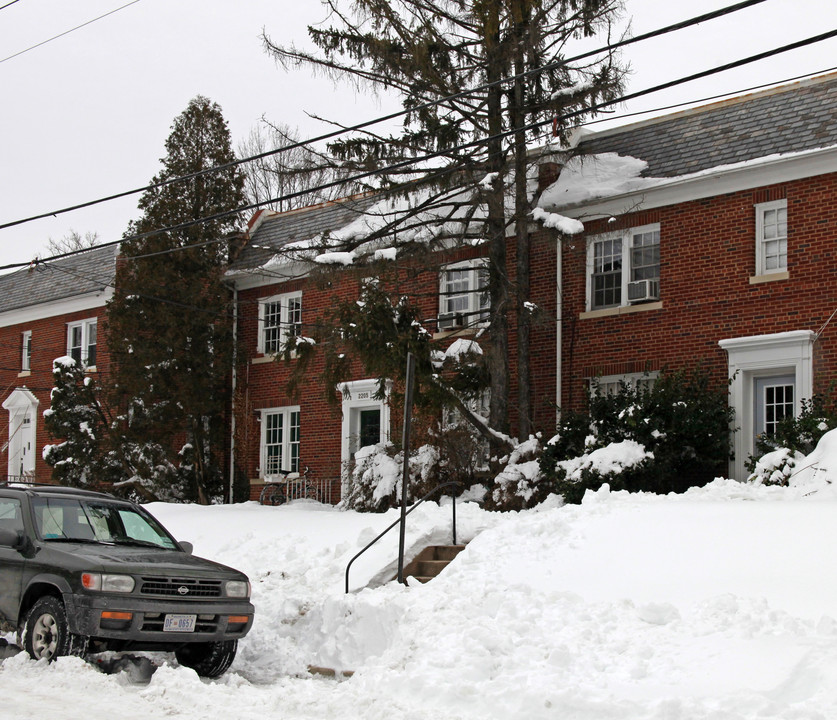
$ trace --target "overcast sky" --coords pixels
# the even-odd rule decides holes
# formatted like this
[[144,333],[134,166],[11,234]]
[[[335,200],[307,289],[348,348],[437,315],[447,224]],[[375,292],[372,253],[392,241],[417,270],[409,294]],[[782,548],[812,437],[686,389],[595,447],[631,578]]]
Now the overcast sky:
[[[307,71],[284,72],[263,50],[260,37],[263,27],[277,43],[306,42],[305,25],[324,19],[319,0],[135,0],[0,0],[0,45],[0,224],[146,185],[158,170],[171,124],[195,95],[202,94],[220,104],[236,145],[262,117],[294,127],[306,138],[328,130],[305,113],[334,118],[346,123],[358,122],[397,109],[397,101],[356,95],[348,88],[334,88],[328,79],[311,77]],[[633,70],[628,91],[636,91],[837,28],[836,0],[768,0],[760,5],[708,23],[630,47],[624,53]],[[837,40],[831,40],[705,80],[686,84],[619,108],[618,114],[735,91],[837,66]],[[0,230],[0,264],[27,261],[42,252],[49,238],[60,239],[71,231],[98,233],[101,241],[118,240],[130,219],[137,217],[137,195],[85,210]],[[625,0],[635,35],[732,4],[734,0]],[[83,27],[16,56],[20,52],[85,23]]]

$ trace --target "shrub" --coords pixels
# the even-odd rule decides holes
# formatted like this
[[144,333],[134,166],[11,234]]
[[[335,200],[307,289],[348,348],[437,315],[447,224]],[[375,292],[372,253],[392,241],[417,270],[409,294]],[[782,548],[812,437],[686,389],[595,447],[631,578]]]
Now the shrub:
[[[548,444],[540,459],[542,482],[570,502],[580,502],[586,489],[597,489],[606,482],[614,489],[663,493],[684,491],[689,487],[703,485],[725,471],[730,455],[730,426],[732,415],[726,392],[712,386],[709,373],[698,369],[688,373],[680,371],[662,374],[652,387],[621,385],[617,392],[606,394],[597,392],[591,397],[587,413],[567,413],[562,416],[556,435]],[[627,450],[626,441],[633,443],[645,453],[631,452],[627,457],[632,461],[609,466],[600,464],[595,453],[605,448]]]
[[747,468],[753,472],[758,458],[780,448],[786,448],[792,452],[808,455],[813,451],[822,436],[831,429],[837,427],[837,410],[832,399],[827,400],[825,396],[819,394],[810,399],[802,399],[799,416],[787,416],[778,422],[775,433],[771,435],[757,435],[755,446],[756,454],[748,459]]
[[[362,512],[383,512],[390,508],[399,507],[401,503],[401,483],[403,468],[403,453],[389,442],[360,449],[356,454],[350,471],[347,491],[340,506]],[[439,454],[437,449],[429,445],[422,445],[411,455],[409,463],[410,485],[408,489],[408,501],[418,500],[439,483]]]

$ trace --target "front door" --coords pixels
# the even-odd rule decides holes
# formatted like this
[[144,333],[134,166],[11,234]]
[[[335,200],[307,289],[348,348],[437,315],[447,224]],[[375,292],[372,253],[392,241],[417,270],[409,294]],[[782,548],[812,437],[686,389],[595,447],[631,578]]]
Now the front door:
[[760,436],[769,437],[775,435],[778,425],[783,418],[793,416],[795,403],[795,378],[793,374],[767,377],[758,377],[754,379],[754,439]]

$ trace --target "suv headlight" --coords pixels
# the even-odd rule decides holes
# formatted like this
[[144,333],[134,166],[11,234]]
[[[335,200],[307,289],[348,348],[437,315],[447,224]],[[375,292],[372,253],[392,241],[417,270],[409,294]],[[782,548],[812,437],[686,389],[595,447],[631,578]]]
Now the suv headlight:
[[87,573],[82,573],[82,584],[85,589],[94,591],[109,592],[129,593],[133,591],[135,586],[135,581],[133,576],[113,574]]
[[250,593],[250,585],[248,581],[226,581],[226,593],[227,597],[244,598],[248,598]]

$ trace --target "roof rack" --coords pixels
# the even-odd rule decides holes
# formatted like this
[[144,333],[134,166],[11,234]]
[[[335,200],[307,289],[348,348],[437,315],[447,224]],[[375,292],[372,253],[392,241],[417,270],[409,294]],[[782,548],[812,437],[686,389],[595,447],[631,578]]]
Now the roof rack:
[[48,483],[20,480],[7,481],[0,481],[0,488],[4,488],[24,490],[48,490],[58,493],[62,492],[85,495],[96,496],[107,496],[108,494],[104,492],[83,488],[78,488]]

